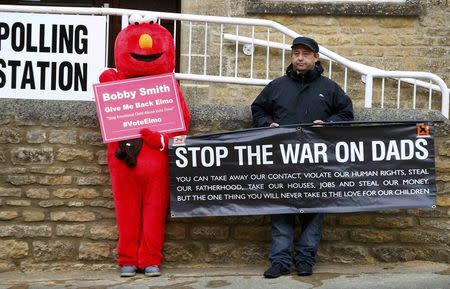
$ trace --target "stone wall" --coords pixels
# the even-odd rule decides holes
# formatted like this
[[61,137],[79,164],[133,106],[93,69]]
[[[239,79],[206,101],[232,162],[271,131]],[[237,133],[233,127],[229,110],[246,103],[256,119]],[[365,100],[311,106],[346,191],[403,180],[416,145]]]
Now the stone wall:
[[[105,157],[106,147],[102,144],[94,104],[90,102],[67,102],[0,99],[0,271],[15,270],[50,270],[76,268],[93,269],[115,267],[117,237],[114,208],[107,165]],[[447,121],[437,127],[437,172],[438,188],[437,207],[433,209],[390,210],[378,212],[327,215],[323,238],[319,252],[319,262],[367,263],[404,261],[417,259],[444,262],[450,262],[450,177],[450,123]],[[270,240],[270,218],[266,216],[247,216],[249,217],[169,218],[167,225],[164,266],[228,266],[258,264],[266,264]],[[191,130],[192,134],[232,130],[251,127],[249,106],[215,105],[190,105],[192,116]],[[431,111],[356,109],[357,120],[411,120],[415,119],[442,120],[442,115]]]
[[[323,46],[353,61],[387,70],[405,70],[433,72],[449,84],[450,80],[450,5],[448,1],[409,1],[405,4],[367,3],[340,4],[317,1],[260,0],[226,0],[222,1],[204,0],[183,0],[182,5],[182,13],[228,16],[274,20],[303,35],[315,38]],[[224,84],[211,84],[203,82],[190,82],[184,81],[183,88],[192,102],[203,103],[228,103],[249,104],[260,91],[262,87]],[[364,106],[364,87],[359,74],[349,72],[350,81],[348,91],[356,106]],[[224,51],[223,75],[234,76],[234,42],[224,42],[228,43],[228,55]],[[385,107],[396,107],[397,82],[386,80]],[[402,102],[400,107],[412,107],[412,85],[401,85]],[[272,49],[270,53],[271,63],[271,78],[279,76],[280,52]],[[265,50],[261,48],[254,53],[259,61],[255,60],[255,76],[264,72]],[[381,81],[376,79],[374,85],[374,107],[380,107],[381,93]],[[212,46],[208,54],[208,64],[212,67],[217,66],[219,51]],[[342,67],[336,66],[332,68],[332,78],[342,86],[344,77]],[[428,91],[418,91],[417,107],[425,108],[428,97]],[[250,57],[244,54],[240,44],[238,58],[242,67],[249,62]],[[192,70],[203,71],[203,59],[192,60]],[[198,50],[194,44],[193,50],[201,54],[203,33],[196,34]],[[181,50],[182,67],[186,67],[187,46],[184,41]],[[211,28],[210,41],[218,41],[218,31]],[[266,40],[265,30],[257,34],[258,38]],[[193,23],[199,31],[203,31],[203,23]],[[275,33],[270,40],[281,41],[280,36]],[[240,34],[251,35],[241,27]],[[325,60],[325,75],[328,75],[328,64]],[[227,33],[236,34],[231,25]],[[435,93],[434,99],[439,103],[440,95]]]
[[[40,270],[115,267],[117,238],[114,208],[106,158],[106,147],[102,143],[93,102],[32,101],[0,99],[0,271],[15,270]],[[419,16],[394,15],[390,16],[334,16],[290,14],[248,14],[246,10],[251,1],[239,0],[187,0],[182,2],[183,13],[264,18],[277,21],[302,34],[316,38],[322,45],[352,60],[385,69],[430,71],[439,75],[448,83],[450,78],[450,22],[450,9],[446,1],[420,7]],[[436,160],[438,187],[437,208],[428,210],[398,210],[353,214],[331,214],[327,216],[323,239],[319,252],[319,261],[353,263],[393,262],[418,259],[450,263],[450,135],[450,122],[446,122],[437,128],[437,151]],[[165,252],[165,266],[229,266],[255,264],[265,264],[270,243],[270,219],[266,216],[251,217],[229,217],[168,219]],[[251,126],[249,106],[262,87],[202,83],[184,81],[181,86],[193,116],[191,134],[241,129]],[[434,112],[387,109],[357,109],[356,116],[361,120],[443,119]],[[362,92],[358,77],[352,75],[354,86],[348,89],[356,107],[362,107]],[[333,76],[342,77],[342,70],[337,70]],[[223,68],[227,74],[231,71],[232,66]],[[193,67],[203,67],[201,61]],[[186,48],[183,44],[182,59]]]

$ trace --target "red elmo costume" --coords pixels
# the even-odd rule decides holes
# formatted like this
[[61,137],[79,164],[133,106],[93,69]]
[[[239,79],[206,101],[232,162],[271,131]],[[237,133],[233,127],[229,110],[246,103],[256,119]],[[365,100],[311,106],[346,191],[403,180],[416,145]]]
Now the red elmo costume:
[[[169,199],[168,155],[167,150],[169,137],[188,133],[185,131],[177,133],[163,134],[145,129],[141,130],[142,138],[108,144],[108,157],[116,214],[119,237],[118,246],[118,266],[130,265],[139,268],[155,265],[160,266],[163,257],[162,252],[164,240],[164,231]],[[173,72],[175,65],[175,55],[173,37],[165,28],[155,23],[137,23],[128,26],[118,34],[115,44],[115,62],[117,70],[111,69],[104,71],[100,77],[100,83],[134,77],[154,75]],[[178,93],[183,113],[186,129],[190,121],[190,116],[179,86]]]

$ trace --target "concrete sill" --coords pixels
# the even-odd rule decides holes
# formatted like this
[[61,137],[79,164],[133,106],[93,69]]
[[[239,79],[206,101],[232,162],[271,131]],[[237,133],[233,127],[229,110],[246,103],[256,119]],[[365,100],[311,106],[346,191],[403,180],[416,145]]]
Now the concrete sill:
[[331,15],[364,16],[405,16],[409,17],[413,16],[418,17],[422,12],[421,6],[419,1],[343,1],[329,1],[320,0],[316,1],[288,0],[248,0],[246,3],[246,14],[273,14],[296,15]]

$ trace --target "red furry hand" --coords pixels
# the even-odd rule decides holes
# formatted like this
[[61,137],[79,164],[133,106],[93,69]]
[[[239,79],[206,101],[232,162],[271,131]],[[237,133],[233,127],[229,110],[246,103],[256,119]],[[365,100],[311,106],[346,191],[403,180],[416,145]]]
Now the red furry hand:
[[99,80],[102,83],[124,79],[124,77],[122,73],[118,72],[114,69],[111,68],[111,69],[106,70],[100,75]]
[[146,128],[142,129],[140,131],[145,144],[150,147],[154,149],[161,149],[162,147],[161,138],[161,134],[157,132],[152,131]]

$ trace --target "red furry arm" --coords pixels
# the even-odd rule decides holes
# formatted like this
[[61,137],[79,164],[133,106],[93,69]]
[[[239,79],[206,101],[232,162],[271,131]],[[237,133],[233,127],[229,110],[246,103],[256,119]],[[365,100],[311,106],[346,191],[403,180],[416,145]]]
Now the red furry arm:
[[99,76],[99,81],[102,83],[114,81],[123,79],[126,77],[122,74],[124,73],[119,72],[114,69],[111,68],[106,70]]

